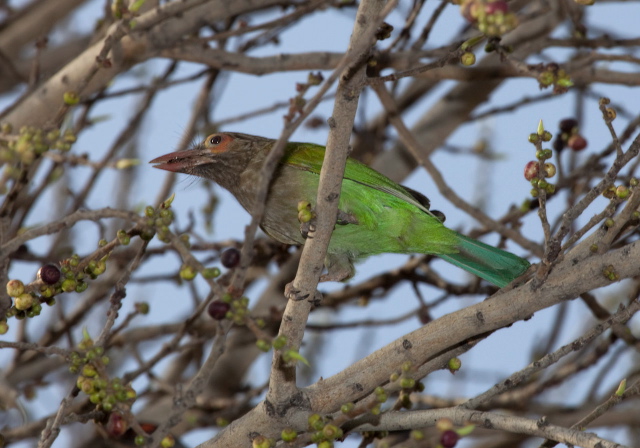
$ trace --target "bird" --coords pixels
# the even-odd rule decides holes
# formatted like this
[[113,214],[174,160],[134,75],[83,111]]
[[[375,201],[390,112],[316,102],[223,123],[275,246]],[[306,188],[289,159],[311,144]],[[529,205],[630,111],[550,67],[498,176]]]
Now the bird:
[[[507,285],[524,273],[530,265],[526,259],[471,238],[445,227],[443,214],[430,208],[430,201],[425,195],[395,182],[367,165],[352,158],[347,158],[339,202],[337,219],[328,247],[325,262],[326,274],[321,276],[320,281],[346,281],[355,275],[354,263],[370,256],[385,253],[418,254],[432,254],[501,288]],[[155,168],[195,176],[213,181],[230,192],[247,212],[252,213],[256,203],[262,167],[275,143],[273,139],[236,132],[218,132],[210,135],[202,142],[189,149],[170,153],[151,160]],[[299,246],[304,244],[310,226],[299,220],[300,204],[307,204],[311,211],[315,206],[320,174],[326,147],[311,143],[289,142],[272,178],[260,227],[267,235],[281,243]]]

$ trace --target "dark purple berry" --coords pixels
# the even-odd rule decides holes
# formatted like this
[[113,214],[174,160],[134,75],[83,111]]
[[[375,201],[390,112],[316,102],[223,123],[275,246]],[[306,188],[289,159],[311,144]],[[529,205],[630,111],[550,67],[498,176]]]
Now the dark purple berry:
[[239,250],[235,248],[229,248],[222,253],[220,257],[221,262],[224,267],[230,269],[234,268],[238,265],[240,261],[241,255]]
[[38,272],[37,275],[45,284],[52,285],[56,284],[59,280],[61,276],[60,271],[58,267],[52,264],[48,264],[41,267]]
[[212,318],[216,320],[220,320],[224,319],[226,315],[230,308],[230,304],[220,301],[222,300],[214,300],[209,304],[208,309],[208,313]]
[[442,433],[440,440],[441,445],[445,448],[454,448],[457,443],[458,439],[459,441],[459,436],[455,431],[451,430],[447,430]]
[[578,126],[578,121],[572,118],[567,118],[569,119],[564,119],[560,121],[559,128],[562,133],[571,134]]

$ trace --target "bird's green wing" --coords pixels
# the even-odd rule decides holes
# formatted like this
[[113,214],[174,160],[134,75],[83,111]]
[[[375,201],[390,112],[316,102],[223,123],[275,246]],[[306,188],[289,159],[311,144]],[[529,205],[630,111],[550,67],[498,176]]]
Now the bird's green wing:
[[[348,158],[346,164],[344,178],[356,182],[360,184],[394,196],[408,203],[433,216],[425,204],[429,200],[424,197],[419,200],[411,194],[411,190],[407,189],[355,159]],[[325,147],[309,143],[300,143],[292,142],[287,145],[282,163],[303,170],[319,174],[323,163],[325,152]]]

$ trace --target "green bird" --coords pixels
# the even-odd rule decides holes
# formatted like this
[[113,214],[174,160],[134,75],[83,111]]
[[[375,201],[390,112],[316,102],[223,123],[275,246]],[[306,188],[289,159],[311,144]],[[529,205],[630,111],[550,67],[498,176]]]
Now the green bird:
[[[502,288],[520,275],[530,266],[527,261],[515,255],[467,237],[444,226],[442,213],[431,211],[429,200],[420,193],[398,184],[364,164],[349,158],[346,163],[339,204],[337,222],[330,241],[325,262],[327,273],[321,277],[321,281],[342,281],[350,278],[355,274],[354,261],[380,253],[433,254]],[[151,161],[159,169],[201,177],[215,182],[230,192],[249,213],[253,210],[259,186],[261,169],[276,140],[246,134],[226,132],[211,135],[193,149],[166,154]],[[317,144],[289,142],[271,183],[261,227],[270,237],[285,244],[302,245],[307,234],[299,219],[298,203],[305,201],[315,208],[320,173],[326,148]]]

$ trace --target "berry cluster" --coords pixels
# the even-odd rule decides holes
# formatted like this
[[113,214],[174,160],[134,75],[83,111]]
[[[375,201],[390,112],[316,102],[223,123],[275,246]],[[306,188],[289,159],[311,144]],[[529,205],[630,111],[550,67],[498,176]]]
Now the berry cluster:
[[[38,156],[51,149],[55,149],[63,152],[67,152],[71,149],[72,144],[76,142],[76,137],[70,129],[62,133],[57,129],[46,131],[32,127],[24,126],[19,131],[18,135],[8,139],[0,138],[0,164],[14,164],[20,162],[25,165],[31,164]],[[8,136],[12,133],[12,127],[10,124],[5,123],[0,126],[0,132]],[[7,174],[12,175],[20,172],[16,169],[13,169]]]
[[525,165],[524,174],[525,179],[529,181],[532,185],[531,196],[538,197],[543,190],[546,194],[551,194],[555,192],[555,185],[545,180],[555,176],[556,172],[556,168],[554,164],[546,161],[552,157],[553,153],[552,149],[542,149],[542,142],[548,142],[552,139],[552,134],[544,129],[541,121],[537,133],[533,133],[529,135],[529,142],[533,144],[536,148],[536,155],[537,161],[530,161]]
[[[7,294],[13,298],[13,305],[6,313],[6,318],[14,317],[17,319],[32,318],[41,314],[43,302],[52,307],[55,303],[55,296],[64,292],[84,292],[88,287],[87,278],[94,279],[105,272],[108,255],[96,260],[90,260],[81,267],[81,261],[78,254],[73,254],[70,258],[60,261],[60,267],[53,264],[48,264],[41,267],[37,274],[37,281],[25,286],[22,281],[15,279],[9,281],[6,285]],[[0,334],[4,334],[9,329],[6,320],[0,320]]]
[[170,207],[171,206],[165,208],[161,206],[157,208],[150,206],[145,207],[146,227],[141,234],[141,238],[147,241],[152,239],[157,231],[159,241],[167,243],[170,241],[169,236],[169,227],[173,222],[174,218],[174,214]]
[[228,319],[232,321],[237,325],[244,325],[249,312],[248,308],[249,302],[249,298],[247,297],[234,298],[230,293],[225,293],[221,299],[213,300],[208,306],[207,311],[211,318],[217,320]]
[[546,64],[539,64],[536,66],[532,66],[531,69],[538,72],[538,76],[537,78],[541,89],[551,86],[554,88],[554,93],[558,94],[566,92],[569,88],[573,86],[573,82],[565,70],[561,68],[557,63],[550,63]]
[[109,362],[109,357],[105,355],[103,347],[95,346],[93,341],[85,330],[83,339],[78,346],[79,352],[72,352],[70,356],[70,363],[69,372],[74,373],[80,373],[76,382],[77,387],[89,397],[90,402],[94,404],[106,412],[111,412],[115,406],[125,405],[128,409],[137,397],[135,390],[129,385],[123,385],[119,377],[109,378],[105,369]]
[[518,25],[518,21],[517,17],[514,13],[509,11],[508,4],[505,0],[463,0],[459,3],[462,16],[468,21],[476,26],[484,34],[488,36],[501,36],[512,30]]
[[311,441],[317,444],[317,448],[333,448],[335,439],[336,440],[342,439],[344,435],[342,429],[336,425],[330,420],[325,418],[318,414],[312,414],[308,419],[309,429],[313,431],[311,437]]
[[568,118],[560,121],[559,126],[559,132],[553,142],[553,149],[559,152],[566,147],[567,147],[574,151],[581,151],[587,147],[587,141],[579,132],[579,128],[577,120],[572,118]]

